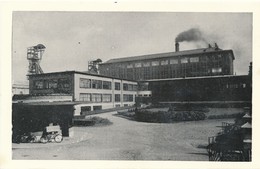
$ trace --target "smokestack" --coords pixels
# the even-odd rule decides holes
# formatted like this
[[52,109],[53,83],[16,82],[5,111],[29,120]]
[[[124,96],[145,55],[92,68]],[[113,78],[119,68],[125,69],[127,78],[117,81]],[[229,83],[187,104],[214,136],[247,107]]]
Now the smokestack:
[[179,43],[177,41],[175,44],[175,52],[179,52]]

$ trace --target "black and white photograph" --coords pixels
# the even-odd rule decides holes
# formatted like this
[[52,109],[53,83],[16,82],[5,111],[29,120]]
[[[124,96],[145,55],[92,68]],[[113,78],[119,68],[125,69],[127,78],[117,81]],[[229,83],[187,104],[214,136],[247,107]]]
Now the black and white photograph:
[[[219,164],[229,162],[245,164],[251,164],[258,156],[254,153],[252,131],[255,114],[253,104],[254,47],[254,12],[246,11],[178,11],[94,10],[12,10],[11,15],[11,46],[10,95],[9,99],[10,105],[10,137],[9,141],[11,146],[10,155],[11,161],[31,161],[44,160],[72,162],[76,161],[83,162],[94,161],[98,163],[103,161],[112,162],[203,162]],[[113,2],[115,6],[121,2]]]

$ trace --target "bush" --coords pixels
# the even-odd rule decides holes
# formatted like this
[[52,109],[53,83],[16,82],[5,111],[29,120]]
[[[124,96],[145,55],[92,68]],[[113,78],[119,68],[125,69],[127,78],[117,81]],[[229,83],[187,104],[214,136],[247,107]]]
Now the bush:
[[144,109],[142,110],[137,110],[135,114],[135,119],[138,121],[148,122],[167,123],[171,122],[188,121],[192,121],[203,120],[207,117],[206,116],[204,112],[194,111],[171,111],[173,110],[165,111],[160,111],[154,112]]

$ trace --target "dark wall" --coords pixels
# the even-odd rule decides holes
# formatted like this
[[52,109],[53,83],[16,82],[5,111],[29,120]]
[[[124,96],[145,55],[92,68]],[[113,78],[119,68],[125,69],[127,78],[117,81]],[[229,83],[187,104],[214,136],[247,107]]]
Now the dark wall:
[[174,102],[189,101],[252,101],[252,82],[251,77],[246,75],[246,76],[217,77],[213,78],[203,78],[185,79],[175,80],[159,81],[155,81],[149,82],[149,87],[152,92],[152,98],[153,102],[165,102],[170,101]]
[[17,103],[19,104],[13,104],[12,109],[12,116],[13,134],[22,134],[26,132],[30,132],[43,131],[45,127],[52,123],[55,125],[60,125],[62,130],[62,134],[65,136],[68,136],[68,130],[70,126],[71,128],[73,114],[74,110],[73,106],[69,105],[58,105],[60,106],[54,105],[50,106],[42,105],[29,105],[23,104]]

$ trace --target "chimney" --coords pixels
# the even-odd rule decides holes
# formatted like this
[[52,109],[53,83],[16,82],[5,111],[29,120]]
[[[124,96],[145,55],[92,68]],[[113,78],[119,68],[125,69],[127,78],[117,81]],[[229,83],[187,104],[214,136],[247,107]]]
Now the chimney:
[[179,43],[177,41],[175,44],[175,52],[179,52]]

